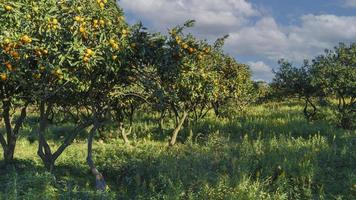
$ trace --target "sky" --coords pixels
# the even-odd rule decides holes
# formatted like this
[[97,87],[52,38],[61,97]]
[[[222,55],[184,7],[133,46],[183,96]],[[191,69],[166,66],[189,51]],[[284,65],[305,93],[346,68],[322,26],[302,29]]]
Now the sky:
[[284,58],[297,65],[301,64],[304,59],[310,59],[323,53],[325,49],[330,49],[342,42],[347,43],[356,42],[356,0],[119,0],[119,4],[123,9],[129,23],[143,22],[145,26],[151,30],[166,33],[168,29],[192,19],[196,20],[196,26],[188,31],[203,39],[207,39],[212,42],[216,39],[225,35],[229,35],[225,47],[225,52],[232,56],[242,63],[248,64],[252,71],[254,80],[263,80],[268,82],[273,79],[273,70],[278,68],[278,60]]

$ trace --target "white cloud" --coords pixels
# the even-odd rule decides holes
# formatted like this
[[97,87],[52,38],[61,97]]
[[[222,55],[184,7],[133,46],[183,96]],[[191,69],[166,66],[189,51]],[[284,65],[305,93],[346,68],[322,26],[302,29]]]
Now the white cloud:
[[269,81],[273,79],[274,75],[271,67],[266,64],[262,61],[257,61],[259,62],[248,62],[248,66],[249,64],[251,71],[252,69],[253,79],[256,80],[260,80]]
[[259,15],[258,11],[254,9],[250,3],[245,0],[226,0],[222,1],[218,0],[204,0],[204,3],[200,0],[131,0],[120,0],[119,4],[126,12],[133,13],[142,21],[145,20],[150,21],[156,30],[164,31],[171,27],[181,24],[187,20],[192,19],[196,20],[197,24],[194,30],[200,30],[197,32],[204,32],[204,34],[219,36],[223,35],[234,30],[238,27],[244,25],[248,22],[247,18],[253,16]]
[[[128,14],[134,16],[136,20],[141,20],[149,24],[149,28],[159,31],[165,31],[169,28],[181,24],[189,19],[194,19],[198,22],[192,32],[198,36],[211,40],[229,33],[230,36],[226,43],[226,50],[230,55],[242,58],[254,58],[252,64],[261,68],[262,64],[255,61],[262,61],[266,63],[276,62],[279,58],[285,58],[295,62],[302,62],[303,59],[311,58],[321,53],[327,48],[332,48],[340,42],[345,42],[347,43],[356,41],[356,16],[341,16],[324,14],[320,15],[311,14],[301,16],[297,19],[298,25],[282,25],[273,17],[257,9],[249,0],[204,0],[203,4],[201,0],[120,0],[119,3]],[[345,0],[346,4],[350,6],[356,5],[356,0]],[[267,72],[263,79],[270,78]]]
[[282,31],[273,18],[269,17],[265,17],[260,20],[255,24],[251,26],[244,27],[240,29],[235,32],[231,33],[227,43],[227,47],[233,54],[238,55],[247,55],[252,56],[257,55],[261,55],[264,57],[272,58],[279,57],[281,53],[281,50],[286,48],[288,39],[286,35]]
[[304,59],[313,57],[321,52],[326,48],[331,48],[341,42],[349,42],[356,41],[356,16],[347,16],[349,17],[330,15],[305,15],[300,18],[301,22],[300,26],[279,26],[273,17],[264,17],[251,26],[244,27],[231,34],[231,36],[227,44],[228,49],[233,55],[258,56],[266,58],[273,61],[283,58],[289,59],[293,61],[301,61]]
[[350,7],[356,7],[356,0],[345,0],[345,6]]

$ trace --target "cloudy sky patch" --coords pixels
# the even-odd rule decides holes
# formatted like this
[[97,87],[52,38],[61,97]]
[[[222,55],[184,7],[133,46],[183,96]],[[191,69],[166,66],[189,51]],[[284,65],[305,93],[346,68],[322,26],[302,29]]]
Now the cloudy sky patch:
[[120,0],[119,5],[123,7],[128,19],[132,23],[140,21],[154,31],[166,32],[170,28],[183,23],[190,18],[197,21],[196,26],[190,31],[202,38],[206,38],[211,41],[226,34],[230,35],[225,48],[226,52],[243,62],[249,64],[254,74],[254,79],[270,81],[273,77],[272,70],[278,67],[277,63],[278,59],[284,58],[298,64],[305,59],[309,59],[323,52],[325,48],[332,48],[340,42],[356,42],[356,0],[282,0],[250,0],[177,0]]

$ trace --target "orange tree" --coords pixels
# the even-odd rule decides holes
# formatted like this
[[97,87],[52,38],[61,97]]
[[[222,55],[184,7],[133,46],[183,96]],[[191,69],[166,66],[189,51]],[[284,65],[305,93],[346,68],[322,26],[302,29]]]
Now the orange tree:
[[[279,60],[280,68],[275,73],[275,77],[272,83],[272,85],[279,97],[293,97],[297,96],[298,98],[303,99],[305,103],[303,111],[304,115],[307,120],[312,120],[317,112],[317,107],[315,103],[313,103],[313,98],[320,96],[322,93],[319,87],[312,84],[313,76],[311,72],[309,63],[306,60],[302,66],[303,67],[296,67],[287,61],[283,60]],[[312,109],[308,108],[311,107]]]
[[325,54],[317,57],[313,60],[313,64],[310,68],[311,77],[310,84],[325,93],[337,99],[338,103],[337,104],[336,111],[338,119],[338,125],[346,129],[355,129],[356,125],[356,43],[352,43],[348,45],[342,43],[333,50],[326,50]]
[[218,87],[218,91],[213,95],[215,95],[211,102],[211,106],[215,112],[216,116],[221,116],[221,106],[237,106],[240,110],[245,108],[247,104],[252,103],[254,96],[252,91],[253,89],[253,83],[251,79],[251,73],[249,68],[247,65],[238,63],[235,59],[228,55],[223,52],[223,47],[225,40],[228,36],[218,39],[214,44],[209,56],[205,57],[206,63],[207,64],[212,66],[212,70],[219,76],[215,80]]
[[[155,104],[159,105],[164,114],[164,109],[170,110],[174,115],[176,119],[176,126],[173,132],[169,143],[171,146],[175,144],[179,133],[183,125],[189,118],[190,113],[197,116],[197,109],[201,113],[210,108],[210,103],[218,100],[220,91],[224,85],[219,83],[220,76],[219,65],[213,55],[216,53],[212,51],[213,47],[209,45],[204,41],[197,40],[192,34],[185,35],[183,32],[184,29],[193,25],[194,21],[189,21],[183,26],[177,27],[171,30],[169,35],[163,44],[159,44],[161,49],[160,51],[160,63],[155,63],[153,72],[157,73],[156,88],[154,94]],[[204,114],[199,115],[203,116]]]
[[[4,154],[4,158],[6,162],[11,162],[13,159],[17,138],[21,127],[26,117],[27,107],[32,100],[29,94],[32,90],[33,77],[32,76],[32,69],[23,65],[27,62],[23,59],[28,57],[26,46],[30,44],[33,40],[26,35],[23,35],[18,31],[22,29],[21,11],[15,9],[18,4],[0,2],[0,23],[1,27],[0,34],[0,88],[1,114],[0,121],[2,120],[6,135],[2,131],[0,134],[0,142],[2,146]],[[16,119],[13,115],[20,108],[20,114]]]
[[[18,61],[18,70],[15,74],[20,74],[29,70],[32,75],[29,79],[33,81],[31,85],[31,97],[36,103],[40,111],[39,146],[38,153],[47,168],[51,171],[55,161],[64,150],[74,139],[78,131],[95,123],[95,131],[99,126],[97,122],[105,110],[109,91],[116,84],[116,80],[120,78],[120,67],[127,66],[121,63],[126,51],[130,49],[128,43],[129,29],[123,18],[122,11],[117,6],[115,1],[58,1],[54,0],[44,1],[17,0],[2,4],[9,19],[5,19],[13,28],[2,34],[22,43],[15,53],[10,52]],[[67,137],[56,151],[52,152],[45,136],[49,116],[55,107],[69,107],[77,107],[79,112],[88,108],[89,112],[80,115],[83,119],[78,125]],[[22,78],[18,80],[26,80]]]
[[154,74],[150,71],[154,62],[161,56],[156,53],[153,43],[155,33],[148,33],[141,23],[140,23],[131,27],[130,34],[128,38],[129,47],[130,51],[125,51],[125,58],[121,64],[127,67],[120,68],[121,77],[111,94],[111,113],[115,123],[119,125],[119,132],[125,143],[130,143],[127,137],[132,131],[132,126],[134,114],[139,108],[148,103],[149,95],[155,90],[152,86]]

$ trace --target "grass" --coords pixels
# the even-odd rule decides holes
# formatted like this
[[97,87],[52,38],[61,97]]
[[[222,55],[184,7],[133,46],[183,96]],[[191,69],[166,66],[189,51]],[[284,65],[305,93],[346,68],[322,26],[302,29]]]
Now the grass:
[[[104,142],[94,142],[94,158],[99,168],[103,173],[109,186],[107,192],[98,192],[93,189],[94,180],[85,162],[86,152],[86,144],[84,139],[79,139],[65,151],[64,155],[58,159],[56,171],[52,174],[47,173],[36,155],[37,142],[28,142],[31,126],[26,125],[16,150],[16,164],[11,167],[0,166],[0,199],[356,199],[356,131],[347,131],[336,128],[325,121],[306,122],[301,113],[302,107],[297,103],[271,104],[253,106],[243,115],[237,114],[230,119],[217,119],[211,116],[194,124],[192,138],[185,129],[180,136],[179,141],[183,142],[171,149],[167,147],[167,139],[173,123],[167,121],[166,134],[157,134],[156,124],[150,115],[142,115],[136,120],[131,146],[125,144],[119,139],[115,139],[115,129],[106,130],[107,133],[114,134],[114,138],[104,138]],[[52,146],[56,145],[60,135],[67,127],[50,129],[53,135]]]

